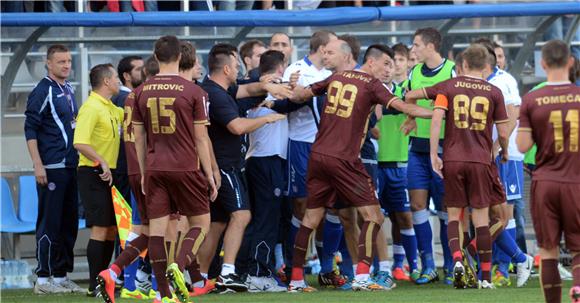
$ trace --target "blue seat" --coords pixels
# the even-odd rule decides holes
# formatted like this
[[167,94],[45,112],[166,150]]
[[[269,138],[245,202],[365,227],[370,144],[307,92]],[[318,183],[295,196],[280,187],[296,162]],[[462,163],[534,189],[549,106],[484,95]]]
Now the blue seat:
[[2,208],[0,228],[0,232],[15,233],[26,233],[31,232],[35,230],[35,223],[28,222],[24,222],[18,219],[14,208],[12,194],[8,183],[5,178],[1,178],[1,188]]
[[21,221],[26,222],[36,223],[38,214],[38,199],[36,187],[36,180],[34,176],[19,176],[19,196],[18,217]]
[[[38,198],[36,186],[36,180],[34,176],[19,176],[19,200],[18,217],[21,221],[26,222],[30,222],[36,224],[37,219],[38,215]],[[82,229],[86,228],[86,223],[85,219],[79,219],[78,228]]]

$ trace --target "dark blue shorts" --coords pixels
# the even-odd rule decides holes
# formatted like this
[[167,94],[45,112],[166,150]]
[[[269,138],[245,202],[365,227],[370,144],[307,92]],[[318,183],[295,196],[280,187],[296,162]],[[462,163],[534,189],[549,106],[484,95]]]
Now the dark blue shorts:
[[443,204],[444,188],[443,181],[432,169],[429,153],[423,153],[409,152],[409,157],[407,173],[408,181],[408,190],[420,189],[427,190],[435,205],[435,210],[443,210]]
[[310,154],[312,145],[312,143],[289,140],[288,149],[288,196],[292,198],[302,198],[307,196],[306,183],[306,179]]
[[406,212],[410,211],[410,202],[408,197],[407,184],[407,167],[380,167],[378,170],[378,177],[379,181],[378,185],[379,199],[382,208],[389,213],[398,212]]
[[496,165],[497,163],[500,178],[505,190],[508,203],[513,200],[521,199],[524,188],[524,176],[523,161],[510,160],[505,163],[501,163],[499,156],[496,160]]

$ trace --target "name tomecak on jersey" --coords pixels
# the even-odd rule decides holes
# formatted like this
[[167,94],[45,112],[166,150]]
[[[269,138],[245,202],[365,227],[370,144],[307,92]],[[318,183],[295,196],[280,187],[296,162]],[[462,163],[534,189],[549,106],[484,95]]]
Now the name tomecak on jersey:
[[150,84],[144,85],[143,90],[143,91],[158,90],[165,90],[180,91],[184,91],[184,85],[176,84],[157,84],[153,83],[155,84]]
[[535,102],[536,101],[538,106],[545,105],[555,104],[572,103],[580,103],[580,95],[576,95],[568,94],[567,95],[549,96],[547,96],[535,98]]

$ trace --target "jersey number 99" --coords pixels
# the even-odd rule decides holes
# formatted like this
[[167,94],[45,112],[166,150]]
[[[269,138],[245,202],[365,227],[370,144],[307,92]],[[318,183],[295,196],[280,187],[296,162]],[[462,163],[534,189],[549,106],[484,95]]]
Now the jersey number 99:
[[352,84],[348,84],[344,85],[341,81],[332,81],[328,87],[327,92],[328,90],[327,103],[328,103],[325,108],[325,113],[331,114],[335,114],[340,117],[344,118],[348,118],[351,116],[356,97],[358,92],[358,88]]

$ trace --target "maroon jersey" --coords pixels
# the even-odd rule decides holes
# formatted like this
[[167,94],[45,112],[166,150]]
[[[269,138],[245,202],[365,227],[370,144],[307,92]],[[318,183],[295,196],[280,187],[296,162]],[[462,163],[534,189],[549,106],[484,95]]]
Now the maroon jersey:
[[428,88],[423,88],[425,96],[429,99],[435,100],[435,108],[446,110],[445,123],[445,137],[443,145],[443,161],[476,162],[490,165],[493,161],[492,142],[492,131],[494,123],[506,123],[508,118],[501,90],[484,80],[465,76],[450,79]]
[[396,98],[379,80],[361,71],[346,71],[340,73],[336,73],[324,80],[313,84],[311,88],[314,95],[322,95],[327,92],[327,100],[322,114],[318,132],[311,151],[345,160],[354,160],[358,158],[366,134],[367,126],[373,105],[382,104],[388,107]]
[[125,101],[124,112],[125,112],[123,126],[123,139],[125,146],[127,165],[128,170],[128,175],[132,175],[139,174],[140,171],[135,148],[135,141],[133,129],[132,118],[133,111],[135,104],[135,92],[130,92]]
[[156,75],[134,91],[136,103],[133,109],[132,120],[134,124],[144,124],[147,132],[147,142],[146,169],[153,171],[193,171],[199,169],[199,163],[194,140],[194,124],[208,124],[206,103],[207,95],[199,86],[176,75]]
[[524,96],[520,112],[520,122],[519,131],[531,131],[533,139],[537,145],[536,168],[533,173],[533,180],[548,180],[572,183],[580,183],[579,121],[580,115],[580,87],[573,84],[563,84],[561,85],[547,85]]

